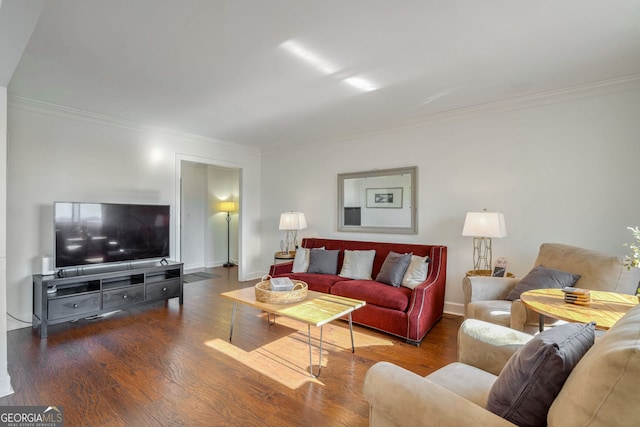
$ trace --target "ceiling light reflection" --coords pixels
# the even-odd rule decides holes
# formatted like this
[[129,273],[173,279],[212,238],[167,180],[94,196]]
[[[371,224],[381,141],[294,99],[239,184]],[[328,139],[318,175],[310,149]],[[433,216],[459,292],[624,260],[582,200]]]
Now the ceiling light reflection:
[[304,46],[293,40],[289,40],[281,44],[281,47],[298,58],[306,62],[326,74],[332,74],[338,71],[337,68]]
[[344,79],[344,82],[356,88],[366,92],[373,91],[379,88],[370,81],[362,78],[354,77]]
[[[294,40],[289,40],[279,45],[284,49],[291,54],[317,69],[327,75],[332,75],[341,70],[308,48]],[[369,80],[359,77],[342,78],[341,80],[353,87],[365,92],[377,90],[379,87]]]

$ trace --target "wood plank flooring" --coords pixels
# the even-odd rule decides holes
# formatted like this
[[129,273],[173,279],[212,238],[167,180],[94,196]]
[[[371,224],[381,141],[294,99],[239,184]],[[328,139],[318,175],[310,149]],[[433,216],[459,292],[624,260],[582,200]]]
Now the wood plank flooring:
[[[0,399],[0,405],[46,405],[64,407],[65,426],[350,426],[368,426],[368,405],[362,396],[362,384],[367,368],[379,361],[391,361],[423,376],[456,359],[456,335],[462,317],[447,315],[432,329],[419,347],[412,346],[397,338],[362,327],[354,326],[356,352],[351,354],[348,324],[341,320],[325,326],[321,376],[315,380],[307,375],[309,360],[306,325],[280,317],[270,326],[265,314],[251,307],[238,305],[233,342],[228,342],[232,302],[219,296],[220,292],[253,285],[257,282],[237,282],[237,268],[219,268],[208,270],[222,277],[185,284],[183,307],[179,306],[177,299],[147,305],[97,320],[86,320],[49,326],[49,337],[41,341],[37,332],[29,327],[8,332],[8,368],[15,393]],[[313,363],[317,371],[319,329],[312,327]]]

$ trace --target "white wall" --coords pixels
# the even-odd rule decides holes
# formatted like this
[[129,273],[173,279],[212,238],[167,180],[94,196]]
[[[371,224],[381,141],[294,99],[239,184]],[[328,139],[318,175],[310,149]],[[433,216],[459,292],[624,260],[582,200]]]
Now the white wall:
[[[218,165],[242,170],[241,201],[246,210],[240,232],[241,258],[239,276],[242,281],[259,277],[262,271],[260,260],[260,159],[259,152],[232,144],[181,134],[143,128],[135,125],[62,108],[57,108],[10,97],[8,112],[8,163],[7,184],[8,192],[7,229],[8,264],[7,273],[7,312],[30,323],[32,308],[31,274],[39,271],[39,257],[53,253],[52,201],[56,200],[153,203],[172,205],[172,229],[171,258],[180,259],[179,248],[176,244],[178,236],[180,162],[184,160]],[[26,325],[16,323],[8,325],[10,330]]]
[[181,219],[181,260],[184,264],[184,270],[188,271],[203,268],[205,264],[205,237],[207,233],[208,223],[205,219],[207,218],[208,206],[206,179],[206,165],[183,161],[181,169]]
[[7,313],[7,286],[6,263],[7,259],[6,244],[6,164],[7,140],[7,88],[0,86],[0,197],[0,397],[13,393],[10,381],[10,377],[8,373],[7,344],[7,316],[4,314]]
[[[281,211],[294,210],[305,212],[309,228],[300,232],[300,237],[319,236],[330,238],[439,244],[448,245],[447,311],[461,313],[463,300],[461,282],[466,271],[472,268],[472,240],[461,236],[465,212],[484,209],[504,212],[509,236],[503,239],[494,239],[494,259],[505,255],[511,262],[510,271],[521,277],[532,267],[540,244],[544,242],[560,242],[622,255],[627,251],[622,244],[633,240],[625,227],[640,224],[640,199],[637,195],[637,185],[640,181],[640,140],[640,82],[636,80],[619,86],[586,88],[578,91],[499,104],[443,116],[439,119],[385,132],[304,148],[264,153],[262,182],[264,231],[262,240],[263,262],[267,265],[283,234],[277,230],[277,218]],[[337,232],[337,173],[418,165],[418,235],[346,233]],[[291,165],[297,166],[292,174]]]

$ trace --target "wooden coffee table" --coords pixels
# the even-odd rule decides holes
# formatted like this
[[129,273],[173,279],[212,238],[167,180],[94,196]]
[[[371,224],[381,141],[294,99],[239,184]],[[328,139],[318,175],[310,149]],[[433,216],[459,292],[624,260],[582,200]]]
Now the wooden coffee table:
[[[309,373],[314,379],[320,375],[322,359],[322,325],[347,315],[351,337],[352,352],[355,352],[351,312],[366,305],[364,301],[312,291],[308,291],[306,299],[300,302],[288,304],[272,304],[256,301],[254,287],[249,287],[232,291],[221,293],[222,296],[233,301],[229,341],[231,341],[233,333],[235,315],[237,302],[268,312],[270,322],[270,314],[274,315],[274,324],[276,315],[284,316],[307,324],[308,330],[309,362]],[[312,325],[320,328],[319,351],[319,362],[317,374],[312,371],[312,350],[310,329]]]
[[564,302],[564,292],[560,289],[538,289],[525,292],[521,294],[521,299],[527,307],[540,314],[540,332],[544,327],[544,315],[557,319],[572,322],[586,323],[594,321],[597,329],[607,330],[617,322],[625,313],[638,304],[638,296],[600,291],[590,291],[592,301],[587,305],[581,305]]

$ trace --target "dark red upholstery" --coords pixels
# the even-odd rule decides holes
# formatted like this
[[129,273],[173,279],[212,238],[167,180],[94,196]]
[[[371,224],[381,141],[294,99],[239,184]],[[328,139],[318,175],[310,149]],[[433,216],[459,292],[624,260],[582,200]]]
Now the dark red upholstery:
[[338,280],[345,280],[339,276],[326,274],[304,273],[287,273],[280,276],[285,276],[292,279],[304,281],[308,285],[308,289],[314,291],[326,293],[330,293],[331,288]]
[[331,287],[331,294],[367,301],[368,304],[374,304],[383,307],[402,311],[406,311],[409,303],[412,290],[404,287],[395,287],[382,283],[374,281],[354,280],[343,280],[334,283]]
[[355,250],[376,250],[373,266],[372,277],[375,279],[387,255],[391,251],[431,257],[427,279],[413,290],[403,287],[396,288],[379,282],[362,280],[352,280],[333,275],[298,273],[291,273],[292,263],[272,265],[269,273],[273,276],[286,276],[306,282],[311,290],[364,300],[368,304],[352,313],[352,319],[356,323],[399,336],[413,343],[419,343],[443,314],[446,277],[447,246],[356,241],[315,238],[307,238],[302,240],[302,247],[311,248],[340,249],[338,264],[338,272],[340,272],[344,256],[344,249]]

